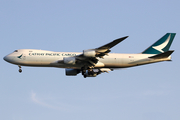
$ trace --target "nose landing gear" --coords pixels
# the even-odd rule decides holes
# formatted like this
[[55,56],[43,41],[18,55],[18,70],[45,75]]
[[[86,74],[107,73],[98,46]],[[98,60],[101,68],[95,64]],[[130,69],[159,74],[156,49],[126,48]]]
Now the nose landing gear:
[[19,66],[18,64],[19,69],[19,73],[23,72],[22,71],[20,64]]

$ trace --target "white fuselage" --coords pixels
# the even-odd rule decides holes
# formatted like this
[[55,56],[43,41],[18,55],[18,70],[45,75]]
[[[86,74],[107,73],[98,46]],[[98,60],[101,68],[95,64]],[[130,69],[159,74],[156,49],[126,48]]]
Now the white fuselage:
[[[62,61],[64,57],[71,57],[76,56],[81,54],[83,53],[73,52],[56,52],[43,50],[29,49],[21,49],[4,57],[5,60],[9,62],[17,65],[26,66],[45,67],[49,67],[68,68],[79,69],[84,65],[78,64],[72,65],[70,64],[58,63],[58,61]],[[114,53],[110,53],[107,55],[103,57],[105,58],[98,58],[98,63],[93,67],[98,68],[122,68],[136,66],[146,64],[163,61],[167,61],[171,60],[171,57],[161,59],[157,59],[147,58],[155,55],[153,54],[122,54]]]

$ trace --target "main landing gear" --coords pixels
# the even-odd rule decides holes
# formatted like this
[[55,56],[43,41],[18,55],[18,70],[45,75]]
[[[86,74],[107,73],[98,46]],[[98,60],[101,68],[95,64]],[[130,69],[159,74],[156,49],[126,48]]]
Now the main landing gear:
[[81,68],[82,74],[84,78],[93,76],[94,74],[93,70],[92,69],[92,68],[87,67],[83,67]]
[[22,71],[20,64],[19,66],[18,64],[19,69],[19,73],[23,72]]
[[84,77],[85,79],[86,77],[86,73],[85,75],[86,71],[85,67],[83,67],[81,68],[82,74]]

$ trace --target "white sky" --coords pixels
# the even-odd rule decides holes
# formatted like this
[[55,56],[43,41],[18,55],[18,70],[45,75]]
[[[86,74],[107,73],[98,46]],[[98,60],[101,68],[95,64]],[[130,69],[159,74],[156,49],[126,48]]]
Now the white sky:
[[[51,1],[39,0],[13,0],[9,1],[5,0],[1,0],[0,3],[0,54],[1,58],[0,63],[1,67],[0,72],[0,119],[5,120],[60,120],[125,120],[176,120],[180,119],[180,94],[179,63],[180,59],[179,54],[180,48],[179,35],[180,19],[179,15],[180,7],[180,0],[158,0],[154,1],[136,0],[137,1],[129,0],[124,1],[116,0],[93,0],[89,1],[77,0],[55,0]],[[90,78],[84,79],[80,74],[76,77],[65,77],[65,69],[51,68],[45,68],[23,67],[23,72],[19,75],[17,66],[8,63],[3,60],[4,56],[12,52],[16,49],[39,49],[55,51],[71,51],[80,52],[85,49],[94,48],[101,46],[115,39],[126,36],[130,36],[126,40],[113,48],[111,52],[118,53],[137,53],[141,52],[161,37],[168,32],[173,32],[177,34],[170,49],[175,50],[172,56],[172,62],[165,62],[125,69],[114,71],[107,74],[102,74],[94,78]]]

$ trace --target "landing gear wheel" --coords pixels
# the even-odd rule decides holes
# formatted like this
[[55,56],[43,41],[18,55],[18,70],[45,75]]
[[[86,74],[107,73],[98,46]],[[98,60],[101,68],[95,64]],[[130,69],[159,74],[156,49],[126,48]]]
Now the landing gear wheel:
[[83,75],[85,75],[86,71],[84,68],[84,67],[81,68],[82,74]]
[[22,69],[19,69],[19,73],[23,72],[22,71]]
[[18,64],[19,69],[19,73],[23,72],[22,71],[20,64],[19,66]]
[[82,70],[82,75],[85,75],[86,71],[87,70]]
[[88,70],[88,74],[91,75],[93,75],[93,71],[90,67]]
[[86,77],[88,76],[84,74],[85,75],[83,75],[85,79]]

